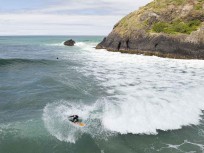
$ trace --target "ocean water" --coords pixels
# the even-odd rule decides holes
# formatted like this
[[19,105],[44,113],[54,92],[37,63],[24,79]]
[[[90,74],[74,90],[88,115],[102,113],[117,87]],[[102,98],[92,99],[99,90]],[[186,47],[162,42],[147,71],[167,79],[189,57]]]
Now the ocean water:
[[[95,45],[103,39],[103,37],[40,36],[10,37],[0,37],[0,153],[204,153],[204,117],[203,113],[204,107],[204,61],[200,60],[189,60],[167,59],[151,56],[123,54],[114,52],[108,52],[104,50],[94,50]],[[86,124],[84,128],[77,127],[68,121],[68,116],[77,113]],[[63,46],[63,42],[71,38],[77,42],[74,47]]]

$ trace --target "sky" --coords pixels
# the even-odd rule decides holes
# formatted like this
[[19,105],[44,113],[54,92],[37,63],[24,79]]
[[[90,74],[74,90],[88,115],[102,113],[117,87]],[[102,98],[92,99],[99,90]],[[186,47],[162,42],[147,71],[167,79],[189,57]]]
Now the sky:
[[88,0],[0,0],[0,36],[9,35],[107,35],[112,29],[115,24],[123,17],[131,12],[136,10],[140,7],[143,6],[152,1],[153,0]]

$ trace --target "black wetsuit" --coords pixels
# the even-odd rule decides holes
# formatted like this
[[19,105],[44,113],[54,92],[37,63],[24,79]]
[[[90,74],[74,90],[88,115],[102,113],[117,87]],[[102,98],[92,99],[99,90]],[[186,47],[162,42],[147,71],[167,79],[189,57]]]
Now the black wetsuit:
[[72,119],[70,121],[75,123],[79,121],[78,117],[79,119],[78,115],[73,115],[68,117],[72,117]]

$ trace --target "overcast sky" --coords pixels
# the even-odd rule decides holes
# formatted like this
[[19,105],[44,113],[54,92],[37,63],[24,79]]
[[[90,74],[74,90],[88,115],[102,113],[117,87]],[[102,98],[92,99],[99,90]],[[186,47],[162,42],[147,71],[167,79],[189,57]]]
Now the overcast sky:
[[107,35],[112,29],[115,23],[119,21],[122,17],[144,5],[148,3],[153,0],[0,0],[0,35]]

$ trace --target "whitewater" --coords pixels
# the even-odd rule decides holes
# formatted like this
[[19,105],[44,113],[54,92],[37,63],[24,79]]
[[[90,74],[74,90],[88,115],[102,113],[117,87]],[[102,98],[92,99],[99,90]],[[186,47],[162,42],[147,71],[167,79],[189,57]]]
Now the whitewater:
[[[118,133],[121,134],[141,134],[154,135],[158,133],[158,130],[166,131],[180,129],[185,126],[197,125],[200,123],[202,112],[204,105],[203,101],[204,97],[203,93],[204,89],[204,62],[199,60],[189,60],[167,59],[156,57],[155,56],[151,57],[140,55],[133,55],[109,52],[105,50],[95,50],[94,47],[97,44],[80,42],[75,45],[77,47],[84,51],[77,60],[85,63],[85,67],[77,68],[78,72],[88,77],[93,77],[97,79],[107,96],[101,97],[94,103],[90,105],[81,104],[77,107],[70,101],[59,101],[52,104],[48,104],[44,109],[43,119],[47,128],[51,134],[55,136],[62,141],[75,142],[82,133],[91,134],[94,138],[96,134],[99,138]],[[88,126],[83,129],[74,127],[70,125],[72,130],[58,128],[59,124],[63,125],[70,124],[66,117],[73,114],[78,114]]]

